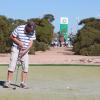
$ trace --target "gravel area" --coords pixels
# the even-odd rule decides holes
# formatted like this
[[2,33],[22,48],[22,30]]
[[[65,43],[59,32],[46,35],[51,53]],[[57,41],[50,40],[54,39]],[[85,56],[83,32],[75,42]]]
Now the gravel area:
[[[32,64],[92,64],[99,65],[100,63],[100,56],[88,56],[74,55],[74,53],[70,50],[73,48],[59,47],[51,47],[50,50],[44,51],[46,52],[40,51],[36,52],[35,55],[29,55],[29,60],[30,58],[29,63]],[[10,55],[11,54],[0,54],[0,64],[7,64],[9,63]]]

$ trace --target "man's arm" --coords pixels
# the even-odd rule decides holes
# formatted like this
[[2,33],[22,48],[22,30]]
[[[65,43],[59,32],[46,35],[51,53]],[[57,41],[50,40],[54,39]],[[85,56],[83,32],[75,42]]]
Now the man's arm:
[[28,47],[24,50],[22,49],[20,50],[20,54],[19,55],[21,59],[29,50],[32,46],[33,42],[33,40],[31,40]]
[[10,39],[14,42],[21,48],[23,47],[23,43],[11,34],[10,37]]
[[29,44],[29,48],[28,46],[29,50],[31,48],[33,44],[33,40],[31,40]]

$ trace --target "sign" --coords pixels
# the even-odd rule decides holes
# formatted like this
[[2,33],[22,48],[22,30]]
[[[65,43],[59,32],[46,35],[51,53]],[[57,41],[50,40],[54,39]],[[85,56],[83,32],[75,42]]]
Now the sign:
[[64,36],[64,40],[67,41],[68,39],[68,18],[66,17],[61,17],[60,20],[60,34],[63,34]]

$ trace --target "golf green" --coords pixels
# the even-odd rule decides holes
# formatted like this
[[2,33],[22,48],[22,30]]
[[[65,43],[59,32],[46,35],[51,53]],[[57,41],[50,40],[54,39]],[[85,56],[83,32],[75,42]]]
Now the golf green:
[[[79,65],[81,66],[71,65],[50,65],[52,66],[46,65],[30,65],[29,71],[27,84],[29,85],[29,89],[22,89],[18,87],[17,86],[15,91],[11,88],[8,89],[4,88],[3,89],[3,84],[6,79],[7,71],[7,67],[6,65],[4,66],[0,66],[0,99],[3,100],[100,100],[100,68],[99,66],[95,66],[89,65],[85,66]],[[19,85],[20,83],[20,73],[21,68],[20,67],[17,84]],[[16,73],[15,71],[12,83],[14,83]],[[13,85],[12,86],[13,88]]]

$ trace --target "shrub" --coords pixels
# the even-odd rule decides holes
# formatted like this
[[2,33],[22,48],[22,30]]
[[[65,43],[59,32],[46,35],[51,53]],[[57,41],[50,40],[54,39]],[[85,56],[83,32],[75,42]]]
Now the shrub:
[[[83,20],[84,25],[82,29],[79,30],[76,36],[73,46],[74,46],[73,49],[73,50],[75,53],[76,54],[90,56],[99,56],[100,54],[100,29],[98,27],[100,24],[100,20],[94,19],[90,20],[92,19],[85,19],[87,20]],[[94,25],[95,23],[96,27]]]
[[49,47],[49,46],[43,42],[41,42],[35,41],[34,45],[35,51],[45,51],[50,48]]

